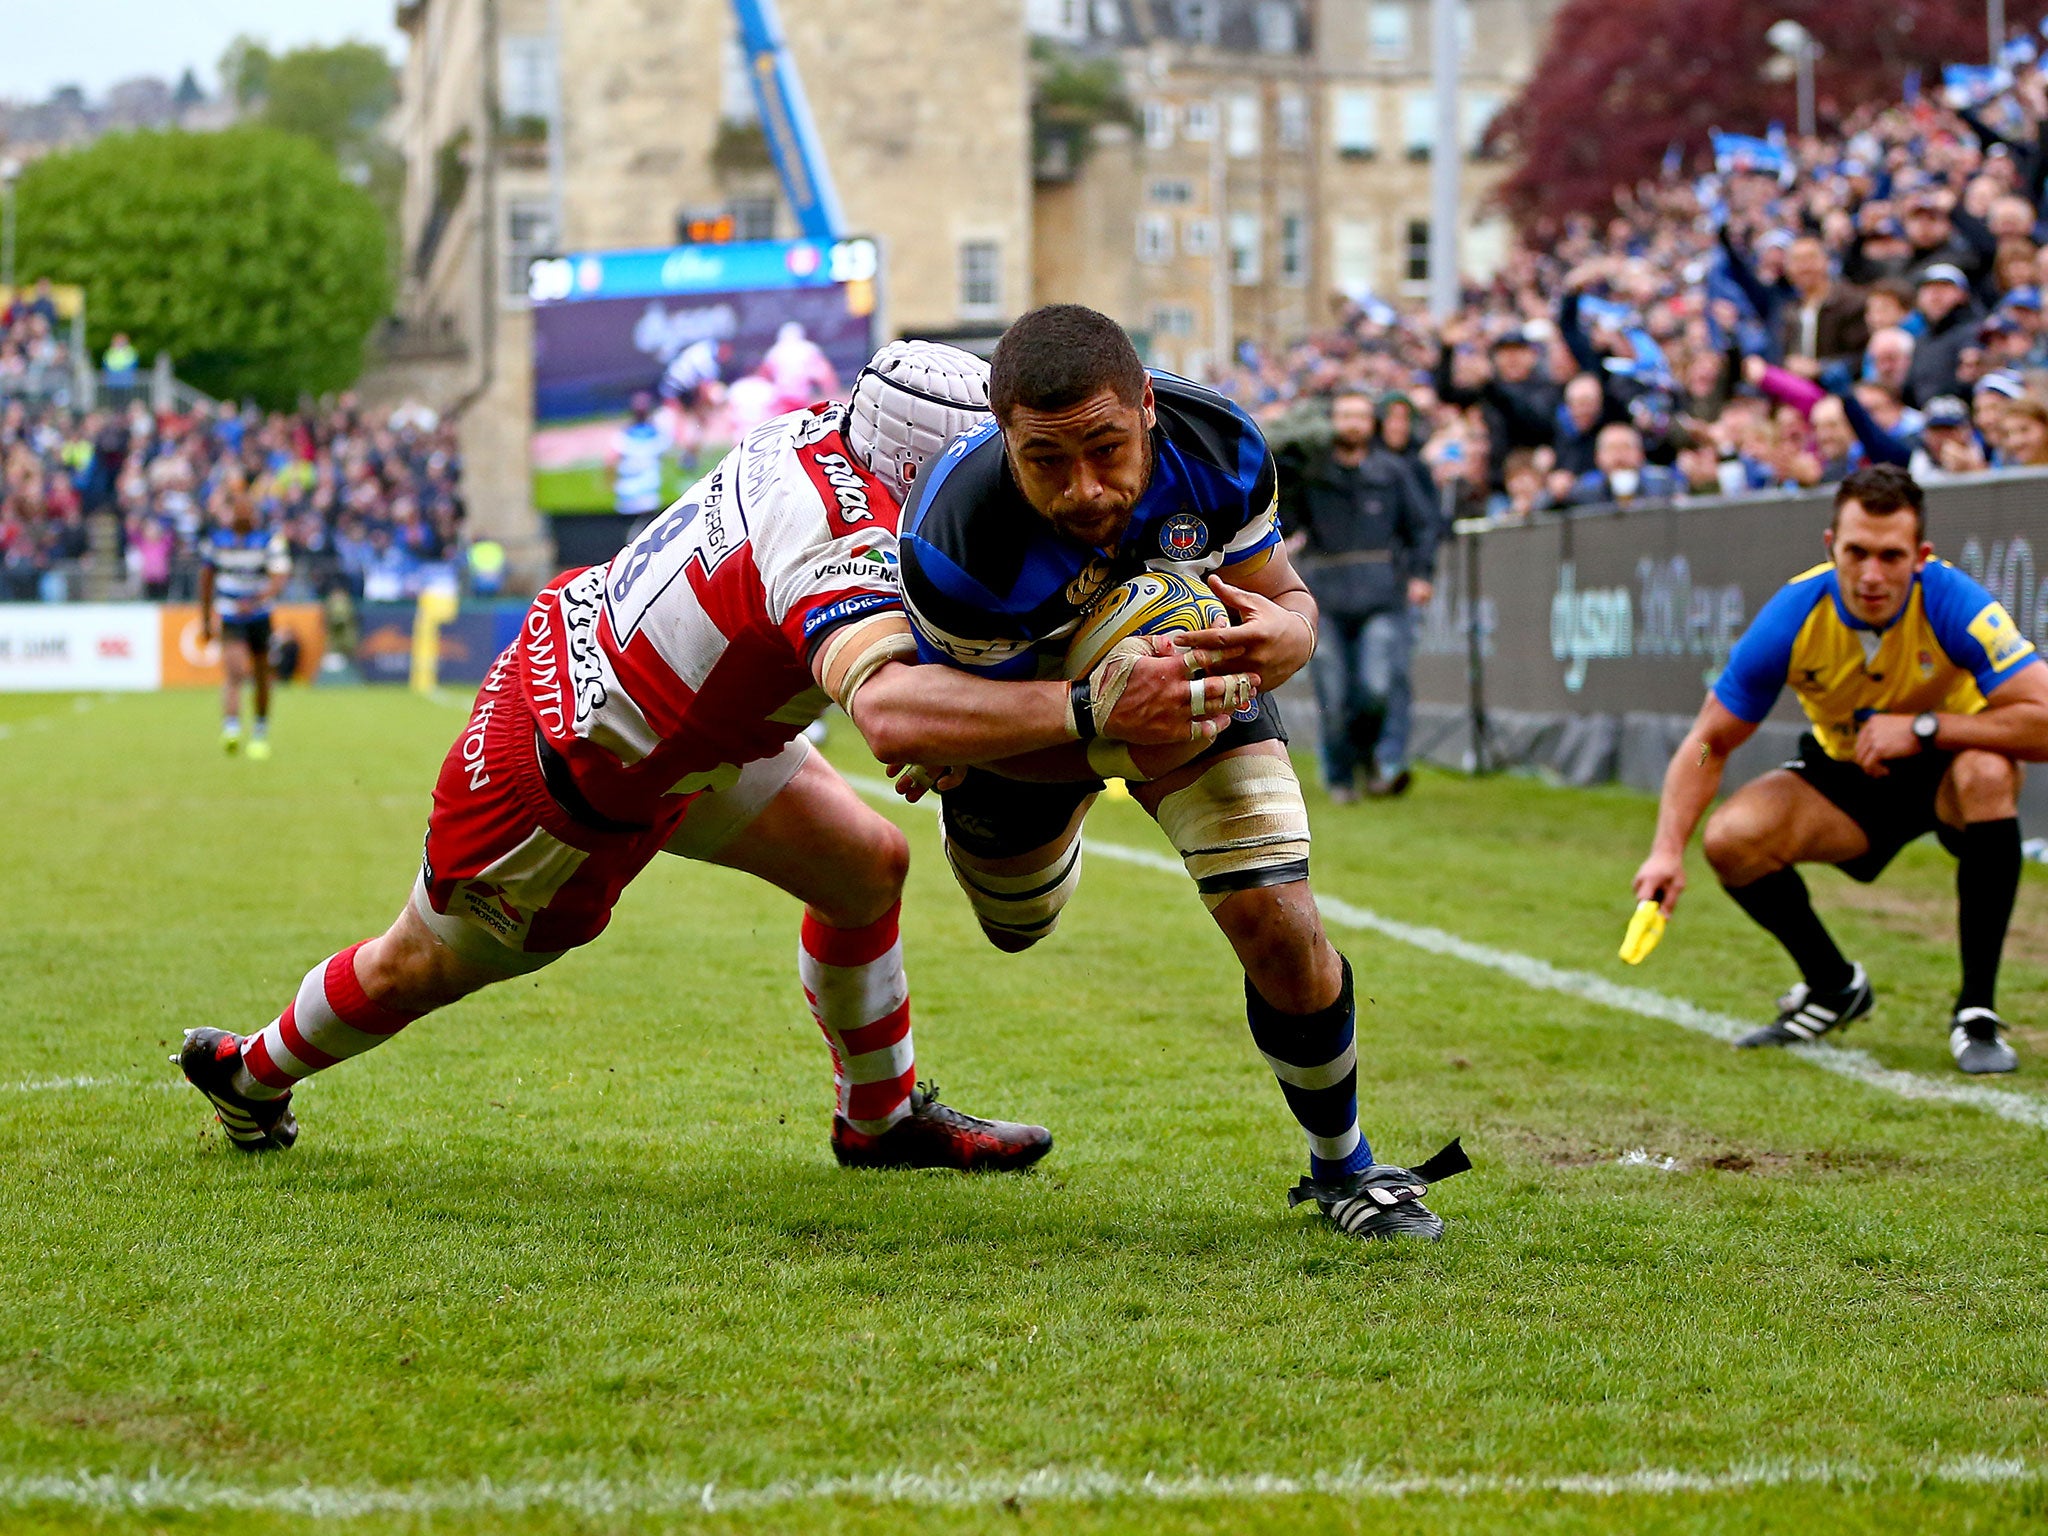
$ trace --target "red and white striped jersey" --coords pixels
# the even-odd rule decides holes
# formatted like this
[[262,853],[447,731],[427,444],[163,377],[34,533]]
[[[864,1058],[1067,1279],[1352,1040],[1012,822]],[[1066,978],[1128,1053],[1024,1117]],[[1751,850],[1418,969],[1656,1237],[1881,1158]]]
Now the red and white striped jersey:
[[547,742],[568,760],[579,788],[598,812],[621,821],[648,822],[667,798],[728,786],[745,763],[774,754],[821,713],[828,701],[808,667],[814,647],[837,625],[900,606],[896,502],[882,482],[865,471],[842,437],[845,407],[825,404],[779,417],[751,430],[725,458],[608,564],[568,573],[539,594],[527,615],[517,652],[526,695]]

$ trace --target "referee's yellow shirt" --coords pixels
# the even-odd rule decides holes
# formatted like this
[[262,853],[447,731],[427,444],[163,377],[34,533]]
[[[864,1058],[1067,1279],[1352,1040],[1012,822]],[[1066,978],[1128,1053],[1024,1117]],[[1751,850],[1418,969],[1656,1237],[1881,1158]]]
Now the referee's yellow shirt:
[[1843,607],[1834,566],[1822,564],[1795,577],[1764,606],[1732,651],[1712,692],[1732,713],[1749,722],[1763,721],[1784,686],[1792,687],[1824,752],[1840,761],[1853,758],[1859,724],[1872,714],[1974,713],[1984,708],[1988,694],[2021,669],[2043,660],[2003,606],[1980,583],[1945,561],[1934,560],[1919,572],[1901,612],[1882,629],[1863,624]]

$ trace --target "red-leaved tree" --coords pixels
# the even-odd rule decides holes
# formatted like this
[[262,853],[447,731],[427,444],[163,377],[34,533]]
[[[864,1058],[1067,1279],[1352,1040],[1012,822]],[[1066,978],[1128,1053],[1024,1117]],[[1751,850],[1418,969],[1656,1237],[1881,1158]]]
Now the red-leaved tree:
[[[1549,44],[1527,87],[1498,119],[1493,133],[1520,161],[1498,194],[1509,214],[1525,229],[1538,230],[1570,212],[1610,209],[1615,188],[1654,174],[1671,143],[1682,145],[1690,164],[1706,148],[1710,129],[1761,134],[1771,121],[1796,126],[1795,90],[1791,77],[1771,78],[1772,50],[1764,35],[1773,22],[1790,17],[1807,27],[1824,50],[1816,68],[1817,115],[1821,131],[1863,102],[1899,100],[1907,71],[1920,68],[1930,91],[1939,92],[1942,63],[1983,63],[1988,49],[1984,8],[1974,0],[1566,0],[1554,16]],[[2007,0],[2008,26],[2034,27],[2048,10],[2048,0]]]

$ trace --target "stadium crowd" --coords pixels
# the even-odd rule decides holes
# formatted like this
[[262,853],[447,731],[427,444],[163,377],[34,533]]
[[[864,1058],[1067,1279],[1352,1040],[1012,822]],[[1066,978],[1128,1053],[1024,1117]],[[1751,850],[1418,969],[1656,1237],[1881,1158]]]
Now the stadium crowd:
[[47,397],[0,392],[0,464],[4,464],[4,500],[0,500],[0,597],[17,601],[73,596],[66,570],[88,550],[87,517],[102,510],[118,513],[119,549],[142,596],[190,599],[196,590],[199,540],[230,486],[247,486],[267,523],[283,531],[293,553],[297,595],[320,596],[341,587],[358,600],[401,599],[451,575],[464,543],[461,463],[452,428],[418,408],[402,408],[382,420],[368,418],[351,396],[293,413],[267,413],[231,402],[158,413],[138,398],[122,408],[82,412]]
[[2048,349],[2042,309],[2048,288],[2048,76],[2022,61],[2006,91],[1975,107],[1916,100],[1855,110],[1832,138],[1717,139],[1714,170],[1688,179],[1673,154],[1660,176],[1620,195],[1610,217],[1571,219],[1547,245],[1518,247],[1489,285],[1466,288],[1459,313],[1441,327],[1365,295],[1344,299],[1341,324],[1274,355],[1245,347],[1217,383],[1265,421],[1277,445],[1326,437],[1329,400],[1359,390],[1377,402],[1377,449],[1405,460],[1420,489],[1455,515],[1520,520],[1552,509],[1651,498],[1747,494],[1833,483],[1864,463],[1909,464],[1920,480],[2048,461]]

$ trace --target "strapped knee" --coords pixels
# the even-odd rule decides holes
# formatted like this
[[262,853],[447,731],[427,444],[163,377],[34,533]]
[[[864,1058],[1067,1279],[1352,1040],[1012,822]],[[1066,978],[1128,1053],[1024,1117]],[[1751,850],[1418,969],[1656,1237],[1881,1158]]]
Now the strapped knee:
[[1016,950],[1028,947],[1053,931],[1080,878],[1081,839],[1077,834],[1068,845],[1056,851],[1043,866],[1021,873],[998,875],[972,868],[956,852],[950,839],[945,843],[946,855],[955,876],[988,936],[1003,949]]
[[1212,911],[1237,891],[1307,879],[1310,836],[1306,808],[1297,778],[1286,759],[1265,754],[1223,758],[1189,786],[1163,798],[1154,816],[1180,854],[1206,906]]

